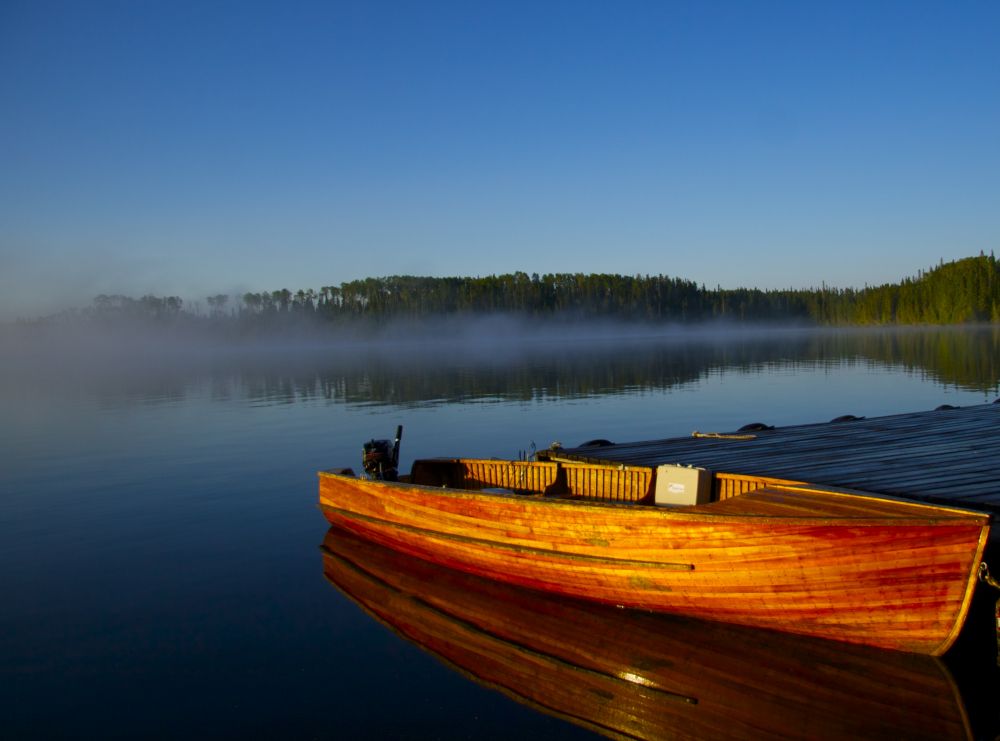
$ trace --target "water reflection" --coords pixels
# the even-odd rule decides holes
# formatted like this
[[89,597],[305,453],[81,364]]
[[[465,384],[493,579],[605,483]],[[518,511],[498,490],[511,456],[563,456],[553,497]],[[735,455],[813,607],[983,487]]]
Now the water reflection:
[[769,332],[706,333],[588,341],[582,339],[513,341],[508,338],[486,347],[444,342],[401,342],[395,345],[355,346],[347,353],[320,349],[286,358],[280,368],[256,366],[254,374],[243,368],[238,385],[250,399],[310,400],[318,398],[352,404],[433,405],[482,401],[534,401],[669,390],[690,385],[714,373],[759,373],[762,368],[795,370],[870,364],[921,374],[945,386],[991,394],[1000,389],[1000,328],[868,331],[777,330]]
[[[84,354],[72,365],[73,384],[95,388],[106,404],[176,402],[190,393],[226,403],[236,397],[257,405],[326,402],[359,405],[431,406],[471,402],[539,401],[641,393],[682,388],[719,373],[756,374],[766,369],[773,373],[869,366],[916,375],[944,386],[992,397],[1000,390],[1000,326],[970,328],[867,330],[771,330],[711,331],[588,339],[580,335],[469,340],[404,340],[375,343],[332,341],[311,344],[188,349],[154,345],[126,352],[105,351],[102,357]],[[36,382],[64,386],[67,364],[36,350],[34,357],[7,364],[0,375],[21,374],[16,383]]]
[[333,528],[322,543],[324,572],[330,582],[379,621],[475,681],[497,690],[522,703],[607,736],[637,738],[830,738],[952,739],[982,737],[983,729],[973,730],[962,693],[946,665],[937,659],[723,625],[580,604],[502,585],[422,562]]

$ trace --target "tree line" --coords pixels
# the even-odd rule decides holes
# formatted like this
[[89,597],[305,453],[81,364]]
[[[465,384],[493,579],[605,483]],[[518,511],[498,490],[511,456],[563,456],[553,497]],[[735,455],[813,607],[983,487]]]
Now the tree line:
[[667,276],[566,273],[537,275],[519,272],[481,277],[444,277],[391,276],[350,281],[314,289],[249,292],[237,297],[222,294],[206,297],[207,312],[185,308],[180,297],[98,296],[86,314],[97,318],[126,315],[158,319],[202,317],[254,327],[293,319],[323,325],[456,315],[509,314],[541,318],[601,318],[653,322],[694,322],[720,320],[740,322],[780,320],[825,325],[955,324],[1000,321],[1000,265],[993,254],[976,256],[944,263],[898,283],[854,289],[820,288],[775,290],[707,288],[689,280]]

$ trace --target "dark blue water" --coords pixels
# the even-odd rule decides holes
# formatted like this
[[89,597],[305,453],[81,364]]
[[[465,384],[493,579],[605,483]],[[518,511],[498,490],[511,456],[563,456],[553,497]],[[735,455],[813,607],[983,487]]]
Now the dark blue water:
[[382,347],[354,344],[182,350],[174,347],[98,351],[8,348],[0,381],[0,667],[0,734],[9,738],[153,737],[406,738],[559,738],[591,735],[571,723],[537,712],[465,677],[373,620],[324,580],[319,548],[328,526],[316,507],[316,469],[358,464],[361,442],[404,426],[403,469],[417,456],[454,455],[511,457],[558,440],[567,445],[598,437],[621,441],[730,430],[756,420],[776,425],[822,421],[844,414],[877,415],[994,401],[1000,380],[998,331],[841,335],[792,332],[589,341],[483,343],[477,346],[419,343]]

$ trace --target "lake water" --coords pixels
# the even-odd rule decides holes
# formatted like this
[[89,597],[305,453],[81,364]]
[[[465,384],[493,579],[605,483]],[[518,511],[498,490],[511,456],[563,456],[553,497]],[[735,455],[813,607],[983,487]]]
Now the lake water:
[[[519,702],[431,654],[363,611],[323,575],[326,522],[316,507],[316,469],[359,464],[361,444],[403,425],[402,470],[416,457],[450,455],[511,457],[559,441],[569,446],[595,437],[626,441],[735,429],[750,421],[779,425],[824,421],[845,414],[873,416],[992,401],[1000,394],[1000,329],[832,332],[771,330],[561,338],[539,335],[432,342],[403,338],[392,344],[349,342],[217,348],[145,342],[124,347],[106,343],[4,349],[0,379],[0,609],[1,735],[11,738],[97,737],[302,738],[585,738],[592,731]],[[968,710],[974,735],[996,737],[997,679],[992,657],[952,660],[954,680],[964,688],[963,672],[975,673],[957,702]]]

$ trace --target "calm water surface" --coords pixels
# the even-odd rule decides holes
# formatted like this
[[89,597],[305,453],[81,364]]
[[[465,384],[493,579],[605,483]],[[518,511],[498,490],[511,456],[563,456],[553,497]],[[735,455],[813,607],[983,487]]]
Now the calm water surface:
[[[348,344],[207,350],[150,345],[134,348],[3,349],[6,356],[0,376],[0,655],[4,689],[0,696],[0,720],[4,737],[583,738],[592,732],[524,705],[472,680],[376,621],[327,581],[320,549],[328,528],[316,505],[316,469],[358,464],[361,444],[403,425],[402,468],[421,455],[510,456],[558,441],[571,445],[596,437],[625,441],[732,429],[756,421],[777,425],[818,422],[844,414],[871,416],[993,401],[1000,392],[1000,330],[829,333],[793,331],[566,340],[506,338],[499,343],[399,343],[392,347]],[[978,666],[967,698],[974,735],[992,738],[998,733],[995,671]]]

